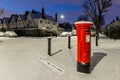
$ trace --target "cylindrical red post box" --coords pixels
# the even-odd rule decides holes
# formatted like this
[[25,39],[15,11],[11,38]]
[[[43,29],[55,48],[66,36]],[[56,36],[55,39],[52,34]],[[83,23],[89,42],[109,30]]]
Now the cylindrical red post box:
[[92,22],[84,21],[78,21],[80,22],[76,22],[75,24],[77,31],[77,44],[78,42],[77,47],[77,71],[85,73],[90,73],[90,67],[91,53],[91,26],[94,24]]

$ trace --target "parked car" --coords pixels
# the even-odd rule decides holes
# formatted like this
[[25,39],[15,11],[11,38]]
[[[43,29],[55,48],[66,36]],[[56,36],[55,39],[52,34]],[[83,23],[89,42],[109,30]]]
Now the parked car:
[[6,31],[5,34],[6,37],[17,37],[17,34],[13,31]]
[[0,32],[0,37],[4,37],[5,35],[5,33],[4,32]]
[[72,33],[70,32],[62,32],[60,35],[60,37],[67,37],[72,35]]

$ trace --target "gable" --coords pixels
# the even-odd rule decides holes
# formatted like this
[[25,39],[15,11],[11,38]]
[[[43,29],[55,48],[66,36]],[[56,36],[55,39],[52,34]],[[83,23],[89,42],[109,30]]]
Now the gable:
[[14,17],[12,17],[11,20],[13,23],[15,21]]
[[22,20],[19,14],[17,21],[20,20]]
[[32,20],[32,19],[30,12],[27,16],[27,20]]

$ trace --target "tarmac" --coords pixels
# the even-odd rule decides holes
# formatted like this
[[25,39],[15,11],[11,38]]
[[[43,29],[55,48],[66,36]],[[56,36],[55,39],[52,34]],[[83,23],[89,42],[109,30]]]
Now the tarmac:
[[0,80],[119,80],[120,78],[120,40],[116,40],[110,39],[104,36],[105,35],[100,35],[99,43],[99,47],[95,46],[95,37],[92,37],[91,48],[91,72],[90,74],[80,73],[82,72],[77,72],[77,65],[76,67],[77,61],[77,37],[75,36],[71,37],[71,49],[68,49],[68,38],[66,37],[52,37],[51,44],[52,52],[51,50],[52,56],[49,56],[48,53],[48,42],[47,37],[43,38],[29,37],[24,37],[12,38],[0,37]]

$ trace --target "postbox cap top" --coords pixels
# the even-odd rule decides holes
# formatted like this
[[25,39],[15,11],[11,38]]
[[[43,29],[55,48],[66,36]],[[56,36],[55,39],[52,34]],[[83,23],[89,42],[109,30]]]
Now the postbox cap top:
[[77,21],[79,22],[75,22],[75,24],[94,24],[92,22],[86,21]]

